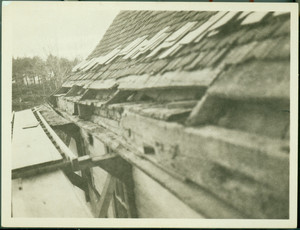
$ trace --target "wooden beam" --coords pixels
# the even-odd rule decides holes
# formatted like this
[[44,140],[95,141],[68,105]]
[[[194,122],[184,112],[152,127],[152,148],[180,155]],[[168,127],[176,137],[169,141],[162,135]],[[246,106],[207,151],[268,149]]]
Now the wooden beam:
[[126,101],[127,97],[131,95],[133,92],[134,91],[129,91],[123,90],[125,91],[119,90],[118,89],[106,103],[105,101],[105,105],[109,105],[111,104],[118,103]]
[[43,105],[39,107],[38,110],[45,119],[47,122],[51,127],[62,126],[70,124],[73,124],[70,121],[57,114],[56,112],[46,107],[48,106],[45,105]]
[[125,198],[128,208],[128,218],[136,218],[138,217],[137,212],[135,200],[134,187],[134,182],[132,177],[130,177],[125,185]]
[[[66,173],[74,185],[72,178],[75,178],[70,174],[74,171],[83,171],[90,168],[95,167],[100,167],[116,178],[123,182],[132,184],[131,173],[131,165],[124,160],[116,154],[106,154],[104,155],[95,157],[91,157],[87,155],[73,159],[72,161],[56,161],[48,162],[36,165],[33,165],[25,167],[12,170],[12,179],[28,177],[40,174],[54,171],[58,170],[62,170]],[[76,187],[79,184],[75,183]]]
[[80,120],[70,116],[66,113],[59,110],[65,117],[76,123],[81,128],[91,133],[98,139],[103,141],[115,152],[131,165],[136,167],[161,185],[194,210],[207,217],[208,218],[240,218],[244,219],[249,217],[237,210],[229,204],[214,195],[209,191],[202,187],[181,177],[177,177],[147,159],[141,157],[139,152],[131,148],[121,139],[118,136],[107,130],[102,130],[98,125],[95,129],[96,125],[92,122]]
[[45,120],[42,115],[41,115],[39,111],[36,111],[36,113],[39,119],[41,120],[42,124],[46,130],[53,139],[57,144],[65,155],[65,157],[69,159],[70,160],[75,159],[76,157],[74,154],[64,143],[57,135],[54,131]]
[[62,168],[69,167],[71,166],[71,162],[67,162],[62,160],[56,160],[58,161],[45,162],[40,164],[32,165],[20,168],[14,169],[12,171],[12,179],[20,178],[24,178],[38,175],[40,174],[52,172]]
[[101,197],[98,203],[97,204],[98,209],[99,207],[98,216],[100,218],[104,218],[107,216],[107,212],[110,204],[110,202],[113,196],[113,194],[115,187],[115,178],[108,174],[101,196]]
[[78,171],[97,166],[103,169],[107,172],[121,181],[127,184],[130,180],[131,174],[131,165],[119,156],[120,155],[114,154],[104,154],[106,155],[91,157],[87,156],[83,156],[73,160],[72,163],[73,171]]
[[[72,125],[76,127],[76,131],[74,132],[69,132],[75,134],[73,135],[72,135],[75,140],[76,144],[76,146],[79,158],[80,157],[87,157],[86,152],[84,146],[84,142],[82,136],[81,136],[79,128],[77,127],[78,126]],[[91,170],[89,168],[81,170],[81,174],[83,179],[88,183],[92,183],[92,179]],[[88,189],[88,186],[87,189],[85,192],[85,197],[87,202],[91,200]]]
[[82,177],[75,173],[69,168],[64,168],[63,171],[68,178],[71,182],[74,185],[78,187],[87,193],[88,191],[88,187],[87,180],[86,180]]
[[92,160],[93,164],[99,166],[113,176],[117,178],[124,183],[128,183],[129,182],[132,175],[131,174],[131,165],[119,156],[114,154],[114,156],[110,158],[104,159],[101,160],[97,158],[93,158]]
[[78,135],[81,135],[77,133],[81,130],[79,130],[79,126],[78,128],[74,123],[69,123],[69,124],[57,126],[54,126],[54,128],[61,131],[65,133],[69,136],[75,139],[78,138]]
[[[62,164],[56,167],[54,166],[50,169],[55,170],[57,167],[63,170],[65,174],[74,185],[84,190],[85,194],[86,201],[90,200],[87,183],[90,181],[90,177],[89,170],[87,169],[81,171],[82,177],[78,176],[77,174],[73,173],[74,167],[74,162],[78,162],[77,158],[74,158],[75,155],[69,150],[68,146],[72,138],[74,138],[76,142],[76,146],[78,151],[78,155],[81,156],[85,155],[84,149],[82,145],[82,142],[78,127],[75,124],[71,123],[51,109],[46,111],[52,115],[47,118],[52,119],[60,120],[62,119],[68,121],[63,123],[63,125],[55,125],[55,124],[51,127],[44,119],[40,113],[36,113],[41,121],[42,121],[44,130],[49,137],[56,145],[59,150],[61,150],[70,162],[66,162],[66,165]],[[53,127],[67,134],[66,144],[64,144],[54,131],[52,128]],[[48,172],[42,168],[41,171],[36,172],[38,173]]]
[[132,166],[118,155],[116,154],[105,154],[105,155],[94,157],[84,156],[77,159],[73,161],[73,170],[82,170],[93,167],[100,167],[108,172],[109,177],[113,176],[114,177],[119,179],[125,185],[126,189],[126,195],[127,199],[129,216],[133,218],[137,217],[137,212],[135,203],[134,192],[134,183],[132,177]]
[[131,129],[131,137],[127,137],[123,145],[129,145],[136,149],[134,152],[140,153],[145,144],[152,146],[156,154],[148,155],[144,153],[143,156],[163,168],[177,173],[201,187],[241,212],[252,218],[285,218],[288,216],[289,204],[288,200],[289,188],[289,158],[288,151],[284,151],[281,147],[288,146],[287,140],[274,139],[236,130],[216,126],[188,127],[174,123],[168,123],[145,117],[135,114],[130,111],[125,111],[120,123],[124,129]]
[[69,135],[67,135],[66,140],[66,145],[69,146],[71,141],[71,136]]

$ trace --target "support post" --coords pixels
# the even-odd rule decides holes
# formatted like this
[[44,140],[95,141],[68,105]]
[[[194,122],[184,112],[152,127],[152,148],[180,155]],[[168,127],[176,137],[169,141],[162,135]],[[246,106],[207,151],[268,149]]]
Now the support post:
[[107,217],[107,214],[111,199],[112,199],[114,190],[115,188],[115,178],[108,174],[107,179],[106,179],[102,194],[101,193],[101,197],[97,204],[97,207],[99,207],[98,216],[99,218],[103,218]]

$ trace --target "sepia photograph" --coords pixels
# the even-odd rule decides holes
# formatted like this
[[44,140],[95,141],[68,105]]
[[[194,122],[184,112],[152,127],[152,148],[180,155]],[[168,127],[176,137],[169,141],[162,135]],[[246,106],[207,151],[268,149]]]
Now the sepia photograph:
[[298,4],[265,4],[247,3],[243,4],[181,3],[49,2],[23,2],[3,2],[2,80],[8,82],[3,84],[2,112],[7,116],[2,119],[4,133],[2,155],[2,222],[9,226],[69,226],[210,227],[296,227],[297,211],[297,173],[298,81],[297,77],[298,49]]

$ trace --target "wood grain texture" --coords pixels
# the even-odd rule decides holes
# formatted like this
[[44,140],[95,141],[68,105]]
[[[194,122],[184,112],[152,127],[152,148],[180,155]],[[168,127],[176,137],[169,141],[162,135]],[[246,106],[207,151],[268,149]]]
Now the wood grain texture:
[[[288,146],[288,142],[284,140],[276,140],[269,138],[235,130],[231,130],[215,126],[191,127],[188,128],[178,124],[172,123],[168,123],[144,117],[129,112],[128,111],[121,121],[121,124],[124,129],[131,130],[131,135],[126,138],[129,144],[146,158],[164,167],[168,166],[173,171],[185,177],[210,191],[220,198],[238,208],[250,216],[257,218],[287,218],[288,214],[289,172],[289,153],[285,150],[285,146]],[[154,149],[153,154],[147,156],[143,149],[146,146],[150,146]]]

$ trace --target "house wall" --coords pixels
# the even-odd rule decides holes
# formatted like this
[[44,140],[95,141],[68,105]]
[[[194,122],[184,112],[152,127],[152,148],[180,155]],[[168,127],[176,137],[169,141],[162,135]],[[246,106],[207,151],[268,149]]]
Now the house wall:
[[[139,218],[205,218],[197,213],[186,205],[180,200],[159,184],[136,167],[133,167],[133,173],[135,200],[137,212]],[[81,129],[81,133],[85,146],[86,154],[93,156],[99,156],[105,154],[107,150],[105,145],[97,138],[88,133],[84,130]],[[101,194],[107,177],[107,173],[99,167],[94,167],[96,168],[91,169],[92,177],[95,188],[99,194]],[[113,217],[113,211],[112,204],[111,202],[108,213],[108,217]]]
[[[219,121],[225,128],[214,125],[205,126],[200,128],[196,127],[183,128],[181,124],[173,122],[169,123],[141,115],[128,109],[123,114],[121,119],[110,119],[111,112],[115,114],[118,108],[115,104],[111,109],[107,108],[97,111],[97,115],[92,115],[87,123],[82,126],[81,134],[84,140],[85,150],[88,155],[97,156],[105,154],[109,149],[105,145],[106,139],[101,142],[100,138],[107,135],[101,134],[101,130],[108,130],[109,134],[114,133],[125,141],[142,156],[171,172],[176,173],[205,188],[214,196],[219,199],[233,206],[232,210],[226,207],[220,211],[215,208],[205,209],[205,217],[213,217],[223,215],[227,218],[245,213],[246,217],[250,216],[254,218],[288,218],[288,195],[289,191],[288,180],[289,159],[287,153],[289,149],[283,147],[288,145],[286,140],[273,140],[268,137],[260,136],[227,128],[232,119],[227,119],[226,114]],[[194,195],[187,199],[182,194],[177,195],[186,202],[182,202],[141,171],[134,168],[133,172],[135,200],[139,217],[151,217],[156,218],[176,217],[186,215],[191,218],[197,214],[184,204],[196,208],[202,206],[202,199],[196,206],[193,199],[200,196]],[[91,169],[94,192],[101,194],[106,179],[107,173],[99,168]],[[72,102],[60,101],[58,106],[66,111],[68,107],[66,103]],[[287,126],[286,121],[274,129],[286,131],[282,127]],[[97,204],[97,197],[92,195],[92,203]],[[182,206],[181,210],[187,210],[183,212],[171,207]],[[146,152],[145,147],[153,149],[153,153]],[[230,118],[234,117],[233,112],[230,108]],[[109,145],[114,145],[109,137]],[[257,112],[261,117],[265,114]],[[100,116],[106,114],[110,118]],[[249,111],[247,116],[252,116]],[[199,212],[204,210],[198,208]],[[260,119],[258,124],[262,124]]]
[[203,216],[197,213],[164,188],[159,184],[137,168],[133,167],[133,177],[135,184],[135,189],[134,187],[137,210],[139,218],[204,218]]
[[[90,155],[91,156],[100,156],[105,154],[106,153],[105,146],[103,143],[96,138],[89,134],[83,130],[81,130],[81,134],[83,138],[86,154]],[[93,167],[95,168],[91,168],[92,180],[95,187],[95,188],[99,194],[101,194],[108,174],[107,172],[99,167]]]
[[[78,199],[79,199],[81,203],[86,204],[90,209],[90,205],[86,202],[85,194],[84,191],[79,188],[78,187],[73,185],[73,187]],[[75,139],[73,138],[71,138],[70,142],[68,147],[69,147],[72,152],[77,156],[79,155],[78,152]],[[81,172],[74,172],[76,173],[81,176]]]

